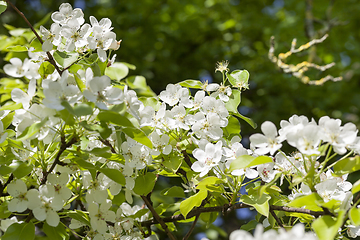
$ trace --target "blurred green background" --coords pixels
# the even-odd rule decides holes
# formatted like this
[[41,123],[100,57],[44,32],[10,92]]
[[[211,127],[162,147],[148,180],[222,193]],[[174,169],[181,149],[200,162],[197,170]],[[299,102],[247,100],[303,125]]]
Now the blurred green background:
[[[77,0],[69,1],[73,6],[83,8],[87,23],[91,14],[99,20],[107,16],[112,20],[117,39],[122,39],[121,47],[117,52],[117,60],[134,64],[137,68],[130,75],[144,75],[153,90],[157,93],[164,89],[168,83],[174,83],[188,79],[197,79],[221,82],[221,74],[214,71],[217,61],[228,60],[230,70],[245,69],[250,72],[250,89],[243,92],[240,112],[254,120],[258,125],[267,120],[273,121],[278,126],[281,119],[287,119],[294,114],[303,115],[316,120],[325,115],[335,118],[339,118],[346,122],[352,121],[359,126],[360,91],[360,32],[358,28],[360,23],[360,2],[356,0],[302,0],[180,0],[130,0],[126,1],[98,0]],[[275,54],[288,51],[293,38],[297,38],[298,46],[316,38],[322,37],[326,33],[330,34],[326,40],[310,50],[291,56],[287,63],[295,64],[307,60],[322,65],[335,62],[336,66],[324,72],[312,70],[309,74],[310,79],[319,79],[329,74],[335,77],[340,76],[344,78],[342,82],[327,82],[322,86],[305,85],[298,79],[289,74],[284,73],[268,59],[269,42],[271,36],[275,36]],[[50,12],[57,11],[62,1],[32,0],[13,0],[12,2],[22,11],[33,25]],[[0,16],[1,25],[5,23],[18,27],[27,27],[25,23],[11,8]],[[242,134],[246,136],[260,130],[254,130],[242,121]],[[225,231],[238,225],[226,219],[221,225]],[[7,34],[7,29],[0,27],[0,34]],[[50,19],[45,26],[49,27],[51,23]],[[6,64],[1,59],[0,65]]]

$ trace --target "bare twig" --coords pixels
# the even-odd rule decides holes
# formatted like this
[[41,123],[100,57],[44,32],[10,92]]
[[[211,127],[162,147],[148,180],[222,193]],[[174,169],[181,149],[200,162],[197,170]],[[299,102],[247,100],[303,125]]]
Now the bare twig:
[[277,56],[274,55],[275,49],[275,45],[274,36],[271,37],[270,42],[270,46],[268,54],[269,59],[279,67],[282,71],[286,73],[290,73],[294,76],[298,78],[304,83],[312,85],[321,85],[327,81],[331,80],[334,81],[338,81],[342,80],[342,77],[335,77],[328,75],[325,77],[318,80],[312,80],[307,76],[305,74],[310,68],[314,68],[319,70],[324,71],[330,68],[336,64],[332,63],[321,66],[308,61],[304,61],[299,63],[295,65],[291,64],[286,64],[285,62],[287,58],[293,54],[298,53],[324,41],[328,36],[326,33],[322,38],[318,39],[314,39],[305,44],[301,45],[299,48],[296,48],[296,39],[293,39],[290,50],[285,53],[281,53]]
[[284,227],[280,219],[278,218],[273,209],[270,209],[270,212],[271,214],[274,218],[278,224],[281,228],[285,228]]
[[0,183],[0,197],[3,196],[5,196],[5,192],[4,194],[3,191],[9,183],[13,180],[14,176],[15,175],[11,174],[10,175],[8,179],[4,184],[4,185]]
[[67,143],[66,144],[65,137],[62,137],[61,140],[61,145],[59,151],[56,156],[54,161],[49,170],[45,172],[43,177],[41,180],[41,185],[45,184],[47,180],[48,175],[52,172],[57,164],[61,163],[60,161],[60,157],[63,152],[69,147],[73,144],[77,142],[78,140],[79,139],[75,136]]
[[183,240],[187,240],[191,235],[191,234],[194,229],[199,218],[200,214],[198,215],[197,215],[191,227],[188,232],[184,237]]
[[166,224],[163,220],[157,213],[153,207],[152,203],[149,200],[146,196],[141,196],[141,197],[151,212],[155,220],[159,223],[166,233],[171,240],[176,240],[175,236],[173,235],[169,229]]
[[[5,0],[19,15],[23,18],[41,44],[43,44],[43,40],[42,39],[38,34],[31,24],[25,16],[15,5],[10,2],[10,0]],[[49,59],[49,62],[54,66],[56,70],[59,74],[61,76],[63,71],[59,69],[59,68],[56,63],[53,57],[50,53],[51,52],[46,52],[47,55]]]

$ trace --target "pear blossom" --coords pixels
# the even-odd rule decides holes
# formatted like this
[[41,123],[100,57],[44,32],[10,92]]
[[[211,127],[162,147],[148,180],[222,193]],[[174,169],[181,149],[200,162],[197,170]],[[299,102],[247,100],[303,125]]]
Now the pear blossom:
[[170,106],[173,106],[183,99],[188,99],[189,95],[189,90],[186,88],[184,88],[177,84],[169,84],[166,86],[166,90],[162,91],[159,96],[159,97],[162,101],[166,103]]
[[88,37],[91,33],[91,27],[89,24],[85,24],[81,26],[77,20],[75,19],[70,19],[65,26],[63,26],[60,33],[66,40],[66,42],[65,47],[66,51],[73,51],[76,49],[83,47],[88,44],[88,40],[87,39]]
[[269,153],[272,155],[278,150],[282,147],[281,140],[278,136],[277,130],[275,124],[269,121],[265,121],[261,126],[261,129],[264,134],[257,133],[250,136],[250,140],[252,145],[257,148],[253,151],[257,154],[262,155]]
[[36,79],[31,79],[28,85],[28,89],[27,93],[26,93],[20,89],[16,88],[13,89],[11,93],[11,97],[14,102],[18,103],[22,103],[23,108],[26,110],[30,108],[30,104],[32,100],[32,99],[35,95],[36,91]]
[[196,172],[200,172],[200,177],[202,177],[206,175],[212,168],[218,165],[222,157],[222,143],[223,142],[219,141],[215,144],[209,143],[205,146],[205,149],[196,148],[193,152],[194,157],[198,160],[192,164],[191,169],[195,171]]
[[9,194],[13,197],[8,204],[8,207],[9,211],[14,212],[23,212],[28,208],[32,209],[39,204],[39,197],[38,199],[39,194],[38,190],[34,189],[30,189],[28,192],[26,185],[21,179],[17,179],[17,180],[12,182],[7,186],[7,190]]
[[101,203],[100,205],[96,203],[90,203],[88,209],[90,218],[90,222],[93,229],[101,233],[104,233],[108,230],[107,226],[106,221],[113,222],[115,222],[115,212],[109,210],[112,204],[111,200],[107,199],[107,200]]
[[53,48],[53,46],[58,46],[61,42],[61,37],[60,33],[61,29],[60,25],[57,23],[53,23],[50,28],[50,30],[47,30],[45,27],[41,26],[40,27],[40,32],[43,36],[43,40],[44,40],[42,47],[42,49],[44,52],[48,52],[52,50]]
[[123,102],[124,100],[124,94],[122,90],[118,88],[114,87],[111,86],[111,81],[109,77],[104,75],[105,76],[91,78],[88,83],[88,88],[83,91],[84,96],[90,101],[95,103],[98,108],[107,110],[108,109],[107,104],[119,104]]
[[80,8],[77,8],[73,9],[71,5],[68,3],[62,3],[59,8],[59,11],[52,13],[51,18],[55,23],[58,23],[62,25],[66,25],[67,24],[69,20],[74,19],[78,22],[79,25],[82,25],[84,22],[85,21],[83,12],[82,11]]

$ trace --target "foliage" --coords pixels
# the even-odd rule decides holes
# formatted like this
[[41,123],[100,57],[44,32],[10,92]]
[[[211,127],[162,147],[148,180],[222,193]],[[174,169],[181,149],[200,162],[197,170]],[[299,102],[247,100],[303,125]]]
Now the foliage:
[[[341,120],[323,116],[317,121],[296,115],[281,121],[279,131],[272,121],[261,123],[261,132],[250,136],[250,150],[241,145],[240,129],[245,124],[256,127],[255,122],[239,113],[242,94],[249,86],[250,73],[246,70],[229,71],[229,61],[218,62],[215,72],[220,72],[222,77],[220,84],[205,81],[189,80],[167,85],[165,90],[156,95],[147,85],[144,76],[127,76],[134,65],[117,61],[114,52],[120,47],[109,18],[97,19],[91,15],[90,23],[86,23],[82,10],[62,3],[57,11],[51,14],[52,25],[47,28],[41,25],[20,29],[7,25],[10,35],[2,38],[2,50],[7,52],[3,69],[7,76],[0,79],[1,87],[0,132],[1,160],[0,207],[2,239],[36,239],[35,228],[39,229],[49,238],[68,239],[72,236],[88,239],[149,239],[166,234],[169,239],[180,237],[189,238],[198,224],[223,232],[212,224],[220,214],[243,208],[252,208],[258,213],[256,220],[229,234],[230,239],[304,238],[311,239],[336,239],[360,236],[359,191],[359,183],[352,184],[346,180],[349,175],[359,170],[360,139],[355,123],[341,124]],[[186,222],[193,222],[186,236],[176,228]],[[17,9],[10,1],[0,1],[1,5]],[[231,28],[237,25],[230,21],[222,27]],[[254,237],[248,232],[256,227]],[[176,186],[164,183],[177,181]],[[273,228],[266,232],[262,227]]]

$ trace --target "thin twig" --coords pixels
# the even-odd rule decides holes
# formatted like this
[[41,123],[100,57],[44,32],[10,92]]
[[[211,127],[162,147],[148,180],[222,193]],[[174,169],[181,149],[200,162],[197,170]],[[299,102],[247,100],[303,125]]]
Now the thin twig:
[[8,179],[3,186],[0,181],[0,197],[5,195],[3,192],[3,191],[9,183],[13,180],[14,176],[15,175],[11,174]]
[[141,197],[151,212],[153,216],[157,222],[158,223],[159,223],[166,233],[171,240],[176,240],[175,236],[173,235],[169,229],[166,224],[162,219],[157,213],[153,207],[151,203],[147,197],[142,195]]
[[[4,0],[23,18],[41,44],[43,44],[43,40],[42,39],[38,34],[31,24],[22,12],[13,4],[8,0]],[[54,66],[56,70],[59,74],[61,76],[63,71],[59,69],[59,68],[56,63],[53,57],[50,53],[51,52],[46,52],[47,55],[49,59],[49,62]]]
[[274,218],[278,224],[281,228],[285,228],[284,227],[281,221],[277,216],[273,210],[271,208],[270,211],[271,214]]
[[191,169],[192,163],[188,154],[185,149],[184,151],[183,149],[182,153],[184,157],[184,160]]
[[43,177],[41,181],[41,185],[45,184],[47,180],[48,175],[52,172],[57,164],[61,163],[60,161],[60,157],[65,150],[73,144],[77,142],[78,140],[78,139],[75,135],[67,144],[65,141],[65,137],[62,137],[61,140],[61,145],[58,153],[57,154],[55,159],[49,170],[45,172]]
[[195,228],[197,222],[199,218],[200,214],[198,215],[197,215],[191,227],[188,232],[184,237],[183,240],[187,240],[191,235],[191,234]]

